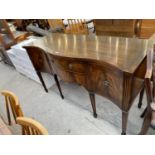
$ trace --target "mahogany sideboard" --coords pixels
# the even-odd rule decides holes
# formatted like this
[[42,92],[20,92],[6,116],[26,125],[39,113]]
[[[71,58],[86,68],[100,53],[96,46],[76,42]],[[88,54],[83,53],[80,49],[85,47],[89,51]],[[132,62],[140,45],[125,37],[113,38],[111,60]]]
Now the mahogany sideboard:
[[149,39],[151,40],[132,38],[114,37],[106,36],[84,35],[59,34],[55,33],[32,42],[29,46],[34,47],[38,47],[45,51],[48,57],[48,60],[52,67],[55,73],[63,80],[69,82],[75,82],[83,86],[89,93],[94,115],[96,117],[97,117],[95,101],[95,94],[98,94],[109,99],[115,104],[122,110],[122,134],[126,134],[127,123],[128,117],[128,113],[132,104],[134,100],[141,90],[144,84],[143,80],[146,69],[146,57],[147,49],[152,47],[154,39]]

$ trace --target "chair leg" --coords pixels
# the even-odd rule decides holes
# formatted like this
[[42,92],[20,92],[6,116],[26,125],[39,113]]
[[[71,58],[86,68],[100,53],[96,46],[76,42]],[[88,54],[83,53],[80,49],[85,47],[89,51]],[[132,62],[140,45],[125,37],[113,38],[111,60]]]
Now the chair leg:
[[15,123],[17,123],[16,119],[17,117],[15,110],[13,107],[12,100],[9,98],[11,110],[12,110],[12,113]]
[[9,108],[8,101],[7,97],[5,97],[6,107],[7,116],[8,120],[8,124],[11,125],[11,119],[10,112]]
[[60,93],[61,98],[64,99],[64,97],[62,93],[61,87],[57,76],[58,75],[54,74],[54,78],[57,86]]
[[145,88],[143,88],[140,93],[139,101],[138,106],[138,108],[141,108],[142,104],[143,96],[144,96],[144,92]]
[[146,110],[144,120],[142,126],[142,128],[139,134],[142,135],[146,134],[150,125],[151,121],[151,119],[152,113],[150,109],[146,108]]
[[38,71],[37,70],[37,74],[41,82],[43,87],[44,87],[45,92],[48,92],[48,90],[46,86],[42,76],[40,72]]
[[95,94],[91,92],[89,92],[89,96],[90,96],[91,103],[93,110],[93,114],[95,118],[97,118],[96,107],[95,98]]

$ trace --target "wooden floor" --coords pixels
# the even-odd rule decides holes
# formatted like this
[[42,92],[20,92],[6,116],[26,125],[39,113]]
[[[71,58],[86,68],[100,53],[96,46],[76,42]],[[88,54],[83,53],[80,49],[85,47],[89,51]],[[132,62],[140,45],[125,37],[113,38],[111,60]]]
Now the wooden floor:
[[0,116],[0,135],[11,135],[11,131],[9,130],[7,126],[3,121]]

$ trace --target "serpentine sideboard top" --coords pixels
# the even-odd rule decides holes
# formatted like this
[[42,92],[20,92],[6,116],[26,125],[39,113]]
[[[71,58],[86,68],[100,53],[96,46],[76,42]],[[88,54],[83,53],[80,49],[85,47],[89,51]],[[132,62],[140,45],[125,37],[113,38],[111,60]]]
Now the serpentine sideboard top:
[[140,63],[144,58],[148,49],[153,47],[153,43],[155,43],[155,38],[154,36],[149,39],[150,40],[144,39],[133,38],[115,37],[107,36],[85,35],[74,35],[68,34],[54,33],[44,37],[40,39],[38,39],[29,44],[28,46],[36,46],[43,49],[45,51],[50,54],[68,57],[74,58],[87,59],[101,61],[105,62],[112,65],[125,72],[132,73],[134,72]]

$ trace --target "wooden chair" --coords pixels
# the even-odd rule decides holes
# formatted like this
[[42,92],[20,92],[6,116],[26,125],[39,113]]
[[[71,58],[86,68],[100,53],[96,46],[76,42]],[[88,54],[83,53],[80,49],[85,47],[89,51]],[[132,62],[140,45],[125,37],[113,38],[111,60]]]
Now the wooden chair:
[[[145,84],[142,90],[141,90],[138,104],[138,105],[139,110],[142,106],[142,103],[144,95],[145,89]],[[143,118],[146,112],[147,108],[147,106],[143,112],[140,117]],[[154,51],[153,58],[153,62],[155,65],[155,47],[154,45]],[[155,66],[154,66],[154,67],[155,67]]]
[[63,23],[62,19],[49,19],[47,20],[50,26],[51,30],[55,31],[54,30],[56,31],[57,30],[63,31],[64,33],[65,29],[65,25]]
[[85,19],[68,19],[68,26],[65,31],[66,33],[77,34],[89,34],[88,28],[86,23]]
[[24,117],[17,117],[17,124],[21,125],[22,127],[22,134],[25,135],[48,135],[48,131],[38,122],[30,118]]
[[11,125],[11,118],[10,109],[11,109],[13,117],[14,117],[15,122],[16,122],[16,118],[18,117],[22,117],[24,116],[21,108],[20,105],[18,98],[15,94],[9,91],[5,90],[0,93],[5,96],[5,100],[6,108],[7,116],[9,125]]
[[16,43],[15,38],[9,27],[9,26],[6,20],[2,19],[0,19],[0,42],[3,46],[5,49],[9,49],[10,47]]
[[41,72],[49,73],[50,74],[54,76],[54,79],[58,88],[59,91],[62,99],[64,98],[59,82],[57,75],[55,74],[51,65],[49,61],[48,57],[45,53],[45,51],[38,47],[28,46],[24,46],[26,47],[22,47],[26,49],[29,56],[35,69],[38,76],[44,88],[45,92],[48,92],[48,90],[43,79]]
[[154,52],[153,49],[149,51],[147,55],[147,70],[145,76],[145,86],[147,98],[147,107],[144,114],[144,119],[143,123],[142,128],[139,134],[146,134],[150,125],[153,125],[155,128],[155,69],[153,65],[154,65],[154,59],[153,61],[154,56]]

